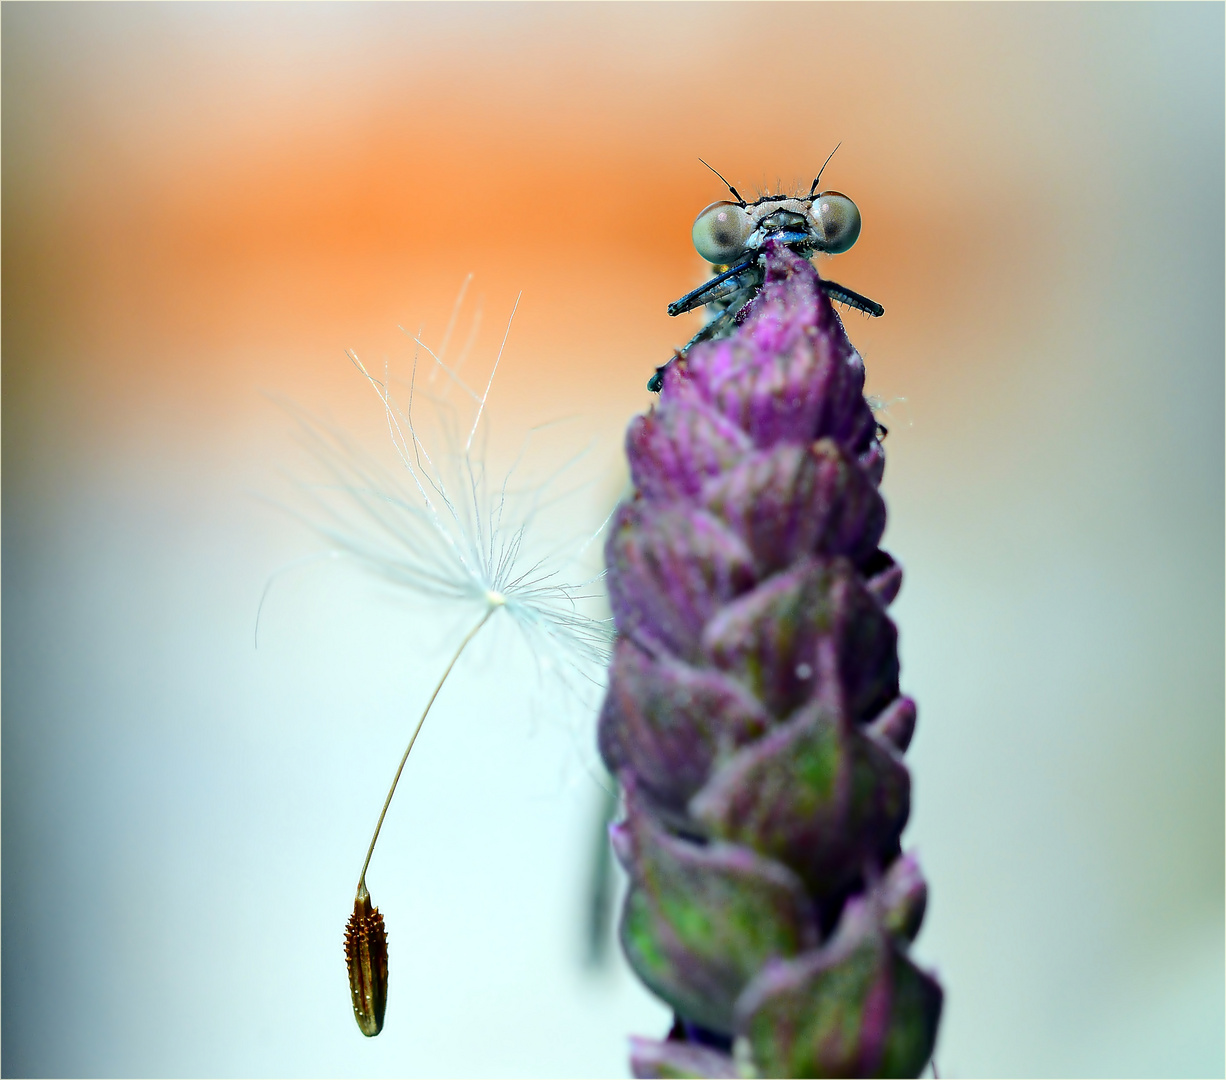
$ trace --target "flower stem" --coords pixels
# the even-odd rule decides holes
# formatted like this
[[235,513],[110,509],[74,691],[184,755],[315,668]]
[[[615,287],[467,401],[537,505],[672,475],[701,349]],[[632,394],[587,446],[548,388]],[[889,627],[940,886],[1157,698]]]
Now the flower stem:
[[357,892],[359,896],[365,888],[365,876],[384,820],[405,765],[432,706],[455,665],[465,649],[494,613],[506,603],[501,594],[492,592],[487,595],[489,606],[478,621],[463,638],[435,687],[416,725],[397,769],[374,830],[358,882]]

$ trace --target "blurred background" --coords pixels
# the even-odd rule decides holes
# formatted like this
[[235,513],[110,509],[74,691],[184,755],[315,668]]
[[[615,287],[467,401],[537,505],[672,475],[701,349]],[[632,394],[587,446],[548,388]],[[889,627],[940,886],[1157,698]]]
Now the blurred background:
[[277,504],[305,474],[283,398],[331,423],[374,455],[390,453],[382,407],[344,353],[408,379],[416,334],[439,343],[467,274],[475,275],[456,325],[474,333],[472,371],[485,379],[521,292],[489,407],[504,433],[571,416],[592,472],[570,523],[594,531],[622,490],[621,431],[650,401],[644,380],[696,327],[667,319],[664,306],[703,279],[688,233],[696,212],[724,193],[700,155],[745,192],[807,185],[839,140],[822,182],[855,198],[865,219],[860,242],[823,272],[884,304],[885,318],[845,317],[888,414],[888,545],[909,573],[897,605],[905,689],[920,701],[911,827],[932,891],[918,953],[948,990],[937,1060],[942,1076],[1222,1076],[1224,1063],[1223,878],[1223,7],[1214,4],[922,5],[7,5],[3,6],[3,1072],[7,1075],[626,1076],[626,1034],[662,1034],[669,1018],[613,953],[601,969],[584,966],[584,919],[601,793],[592,766],[593,718],[531,678],[510,626],[477,640],[438,701],[390,814],[368,880],[389,925],[392,972],[386,1031],[363,1040],[352,1019],[339,945],[368,834],[407,734],[469,617],[382,584],[343,562],[297,562],[327,547]]

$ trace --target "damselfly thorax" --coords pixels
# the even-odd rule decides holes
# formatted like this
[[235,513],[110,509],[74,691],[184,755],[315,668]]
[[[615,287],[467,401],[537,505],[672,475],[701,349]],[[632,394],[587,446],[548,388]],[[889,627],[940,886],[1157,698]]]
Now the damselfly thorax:
[[[677,355],[683,356],[694,344],[728,335],[737,322],[737,317],[765,282],[764,249],[767,241],[781,242],[807,259],[819,253],[837,254],[849,249],[860,235],[861,221],[860,212],[852,200],[838,191],[818,191],[820,170],[807,196],[765,195],[750,204],[724,179],[735,201],[718,201],[705,208],[696,218],[691,235],[697,252],[712,265],[715,277],[668,306],[668,314],[673,317],[700,307],[708,307],[708,321]],[[876,317],[883,314],[883,306],[852,290],[823,278],[820,288],[834,301]],[[647,389],[657,393],[662,386],[666,363],[652,376]]]

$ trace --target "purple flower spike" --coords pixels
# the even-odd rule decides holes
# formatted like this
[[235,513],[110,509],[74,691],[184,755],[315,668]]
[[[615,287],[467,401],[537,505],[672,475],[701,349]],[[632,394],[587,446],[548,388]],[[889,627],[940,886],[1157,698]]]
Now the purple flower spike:
[[619,634],[598,733],[601,754],[625,793],[625,819],[612,829],[613,846],[631,878],[621,921],[622,945],[635,972],[677,1015],[665,1040],[632,1039],[634,1076],[916,1076],[932,1057],[942,1002],[941,987],[906,956],[926,910],[927,888],[914,855],[901,854],[900,839],[910,811],[911,779],[902,759],[915,730],[916,703],[900,694],[896,630],[885,610],[901,586],[902,570],[880,547],[886,511],[878,489],[885,463],[877,426],[863,393],[864,368],[809,263],[784,247],[766,244],[766,283],[744,310],[732,336],[695,346],[665,370],[659,404],[628,429],[627,452],[636,493],[616,514],[606,552],[611,602]]

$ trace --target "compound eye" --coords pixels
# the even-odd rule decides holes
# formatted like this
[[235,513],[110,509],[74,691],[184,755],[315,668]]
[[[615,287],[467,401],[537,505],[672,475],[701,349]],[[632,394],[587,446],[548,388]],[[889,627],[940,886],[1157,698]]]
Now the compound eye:
[[821,249],[832,254],[844,252],[854,245],[861,231],[861,218],[858,209],[852,200],[841,193],[830,191],[820,193],[813,202],[810,213],[818,225],[821,239]]
[[714,264],[724,264],[732,261],[743,252],[745,243],[753,231],[753,223],[748,213],[739,204],[724,201],[711,204],[698,215],[692,230],[693,243],[700,256]]

